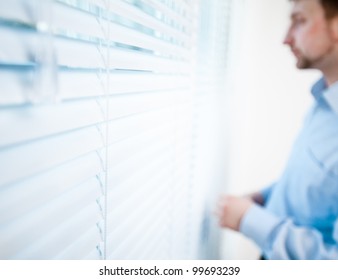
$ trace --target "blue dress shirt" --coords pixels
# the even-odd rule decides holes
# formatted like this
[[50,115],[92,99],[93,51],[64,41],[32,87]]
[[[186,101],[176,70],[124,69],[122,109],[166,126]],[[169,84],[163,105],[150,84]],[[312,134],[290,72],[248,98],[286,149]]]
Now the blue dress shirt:
[[239,231],[255,241],[262,250],[264,255],[268,259],[338,259],[338,83],[327,88],[323,78],[312,87],[312,93],[316,102],[307,117],[304,126],[295,143],[285,170],[279,181],[261,192],[266,202],[264,207],[253,205],[242,218]]

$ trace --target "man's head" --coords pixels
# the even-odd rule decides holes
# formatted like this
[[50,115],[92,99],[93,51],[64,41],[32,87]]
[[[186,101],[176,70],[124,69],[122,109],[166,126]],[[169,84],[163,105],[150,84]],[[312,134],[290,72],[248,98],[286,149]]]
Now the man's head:
[[305,69],[312,68],[321,70],[325,72],[326,68],[335,66],[332,64],[338,62],[338,0],[292,0],[293,6],[291,16],[291,24],[284,41],[285,44],[289,45],[297,60],[297,67],[300,69]]

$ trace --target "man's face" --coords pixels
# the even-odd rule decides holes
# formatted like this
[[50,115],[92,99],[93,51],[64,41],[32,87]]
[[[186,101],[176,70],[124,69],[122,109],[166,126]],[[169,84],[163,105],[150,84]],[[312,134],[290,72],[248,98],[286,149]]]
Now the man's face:
[[318,0],[298,0],[293,3],[293,8],[291,14],[291,24],[284,41],[285,44],[289,45],[297,60],[297,67],[300,69],[304,69],[313,68],[322,70],[329,61],[330,54],[333,52],[334,44],[332,37],[329,21],[325,17],[325,12]]

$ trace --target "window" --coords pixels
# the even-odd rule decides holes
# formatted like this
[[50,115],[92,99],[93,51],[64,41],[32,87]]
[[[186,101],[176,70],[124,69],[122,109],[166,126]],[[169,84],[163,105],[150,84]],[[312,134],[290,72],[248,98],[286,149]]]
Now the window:
[[209,126],[219,115],[213,109],[222,98],[227,59],[231,1],[179,0],[18,0],[8,1],[0,0],[0,82],[1,86],[0,101],[0,259],[187,259],[205,257],[202,243],[208,242],[211,226],[208,215],[208,197],[215,193],[217,184],[211,171],[215,162],[212,157],[205,160],[202,155],[217,153],[218,147],[209,142],[218,128]]

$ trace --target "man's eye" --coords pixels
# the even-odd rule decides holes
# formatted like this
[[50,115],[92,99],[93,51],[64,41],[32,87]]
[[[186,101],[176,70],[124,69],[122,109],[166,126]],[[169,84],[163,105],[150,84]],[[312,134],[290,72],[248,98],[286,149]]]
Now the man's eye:
[[295,24],[293,25],[300,25],[305,23],[305,19],[303,18],[298,18],[296,19],[295,19],[293,23]]

